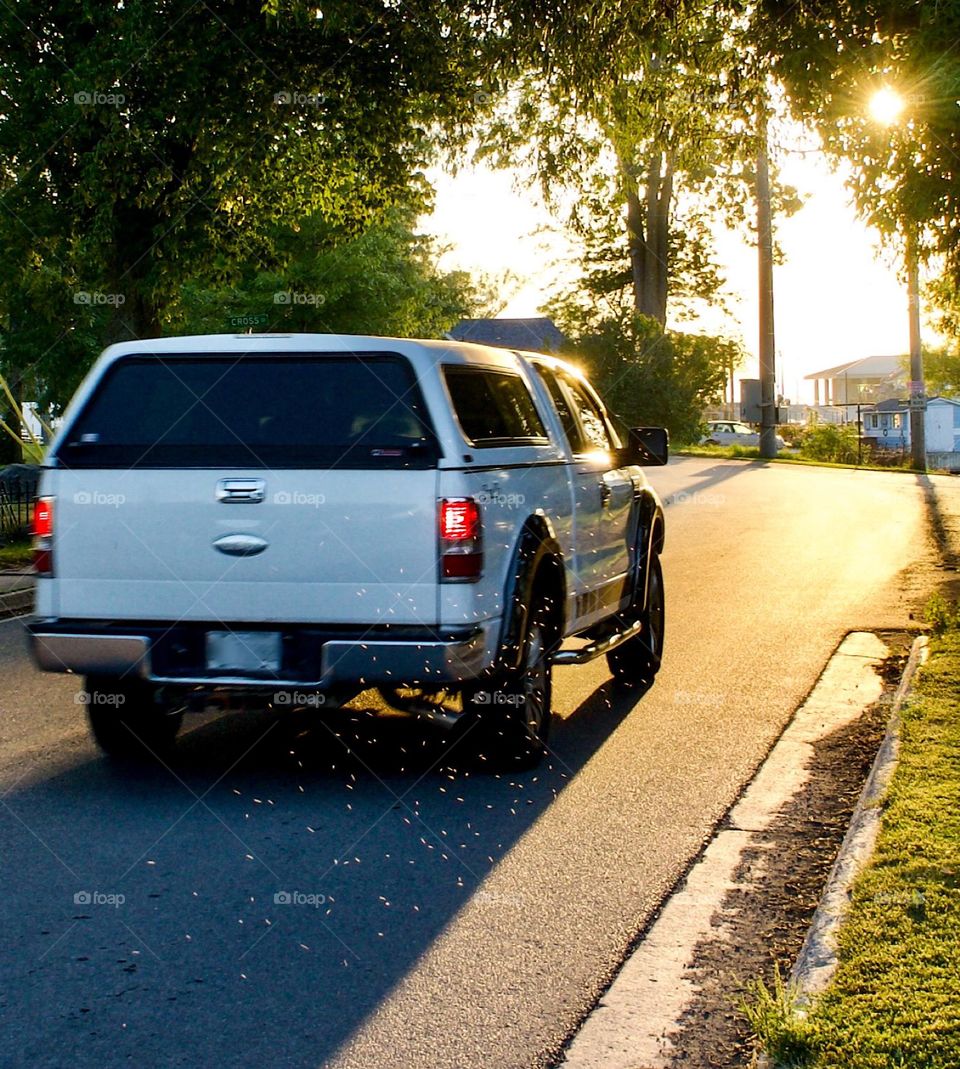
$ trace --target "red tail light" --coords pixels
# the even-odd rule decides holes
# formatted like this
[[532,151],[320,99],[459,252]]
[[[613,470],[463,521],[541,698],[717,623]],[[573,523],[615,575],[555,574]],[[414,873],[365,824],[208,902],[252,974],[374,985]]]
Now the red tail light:
[[479,504],[473,498],[441,499],[439,513],[440,572],[441,581],[456,581],[467,582],[476,581],[481,575],[483,562],[481,512]]
[[53,540],[54,506],[54,497],[42,497],[37,500],[34,510],[33,523],[33,555],[34,569],[38,576],[53,576],[53,554],[52,550]]

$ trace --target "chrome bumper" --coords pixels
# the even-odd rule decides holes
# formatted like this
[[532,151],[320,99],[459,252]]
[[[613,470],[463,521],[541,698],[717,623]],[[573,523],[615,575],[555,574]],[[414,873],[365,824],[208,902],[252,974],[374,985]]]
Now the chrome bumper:
[[323,644],[321,657],[314,678],[215,673],[211,672],[168,676],[154,671],[151,661],[151,638],[136,634],[105,634],[44,630],[41,624],[28,625],[28,640],[33,658],[41,670],[89,675],[131,675],[157,683],[262,688],[288,687],[325,689],[339,683],[350,684],[441,685],[475,679],[488,663],[487,631],[480,627],[452,641],[330,639]]

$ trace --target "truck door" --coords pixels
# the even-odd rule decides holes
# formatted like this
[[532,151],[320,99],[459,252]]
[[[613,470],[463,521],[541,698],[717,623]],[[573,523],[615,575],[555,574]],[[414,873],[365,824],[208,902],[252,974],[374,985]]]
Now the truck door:
[[585,384],[561,370],[537,366],[558,411],[573,455],[572,475],[576,503],[574,521],[574,560],[577,602],[576,615],[582,627],[617,610],[629,572],[632,541],[634,485],[628,470],[619,468],[613,439],[599,403]]

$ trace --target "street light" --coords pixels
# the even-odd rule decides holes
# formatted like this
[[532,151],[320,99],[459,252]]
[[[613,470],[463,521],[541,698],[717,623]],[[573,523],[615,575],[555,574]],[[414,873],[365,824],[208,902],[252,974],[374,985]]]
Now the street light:
[[869,110],[873,119],[883,125],[890,125],[898,121],[906,105],[904,98],[897,91],[886,85],[874,93],[869,102]]
[[[905,234],[905,263],[907,275],[910,351],[909,405],[912,464],[915,470],[926,471],[925,414],[925,393],[920,326],[919,265],[917,242],[917,225],[908,217],[904,220]],[[904,98],[891,87],[885,86],[875,92],[869,102],[869,110],[872,117],[884,126],[892,125],[898,121],[906,106]]]

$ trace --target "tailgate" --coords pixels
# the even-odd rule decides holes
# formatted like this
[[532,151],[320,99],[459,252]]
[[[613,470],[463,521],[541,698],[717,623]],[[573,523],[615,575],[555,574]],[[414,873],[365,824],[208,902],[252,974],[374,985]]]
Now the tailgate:
[[[58,472],[54,553],[61,617],[153,620],[435,624],[437,617],[437,567],[435,526],[436,472],[426,470],[373,473],[368,471],[285,472],[147,471],[136,472]],[[218,486],[263,486],[263,501],[238,503],[218,500]]]

